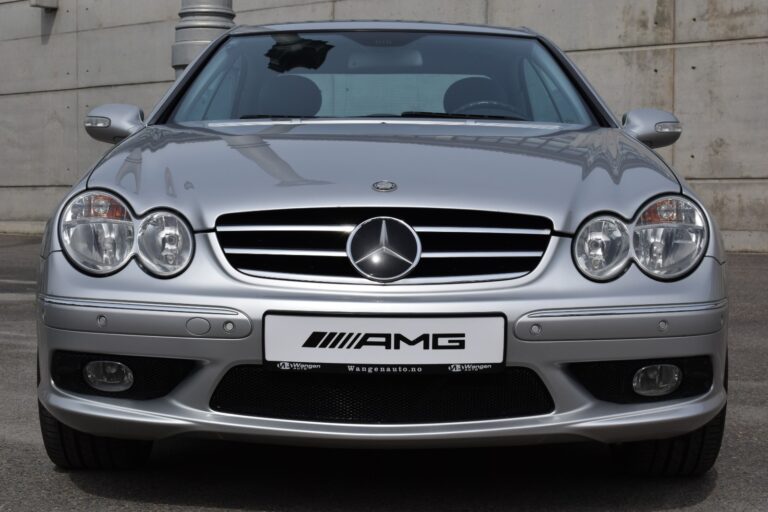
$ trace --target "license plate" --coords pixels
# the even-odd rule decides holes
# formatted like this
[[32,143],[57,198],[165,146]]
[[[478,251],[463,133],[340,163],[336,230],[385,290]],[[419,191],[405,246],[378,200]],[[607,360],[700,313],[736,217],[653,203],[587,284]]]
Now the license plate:
[[420,317],[344,316],[314,316],[279,314],[266,314],[264,320],[264,360],[271,367],[282,370],[313,371],[336,371],[369,373],[449,371],[454,372],[479,372],[497,369],[504,364],[506,328],[506,319],[502,316]]

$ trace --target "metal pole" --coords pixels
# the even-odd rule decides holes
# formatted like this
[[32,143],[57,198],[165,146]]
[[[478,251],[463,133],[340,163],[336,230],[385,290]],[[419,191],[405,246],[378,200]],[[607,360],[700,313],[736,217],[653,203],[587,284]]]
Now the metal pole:
[[181,9],[179,13],[180,20],[175,29],[175,41],[172,47],[172,66],[178,76],[184,69],[202,50],[209,43],[219,35],[233,26],[235,14],[232,5],[232,0],[181,0]]

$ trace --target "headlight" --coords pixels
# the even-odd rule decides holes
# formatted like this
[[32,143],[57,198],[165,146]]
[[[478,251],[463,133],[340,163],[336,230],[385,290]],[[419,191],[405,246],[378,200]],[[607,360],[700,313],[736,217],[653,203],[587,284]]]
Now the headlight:
[[193,238],[191,230],[179,216],[171,212],[161,211],[152,213],[142,220],[139,227],[138,242],[138,251],[141,263],[153,274],[163,277],[169,277],[183,271],[192,259]]
[[133,217],[128,207],[118,198],[110,193],[99,191],[89,191],[76,196],[65,208],[61,215],[60,236],[63,249],[75,266],[88,273],[99,275],[110,274],[122,268],[135,254],[147,272],[158,277],[172,277],[182,272],[190,263],[194,250],[193,233],[183,218],[169,211],[156,211],[142,218]]
[[60,232],[63,249],[73,263],[84,271],[96,274],[108,274],[121,268],[131,258],[134,241],[134,224],[130,211],[122,201],[110,194],[102,192],[87,192],[74,198],[63,211],[60,226]]
[[614,277],[625,269],[630,255],[630,239],[627,226],[620,219],[609,216],[601,216],[588,221],[577,234],[574,244],[574,259],[579,269],[587,276],[596,280],[607,280]]
[[703,212],[692,200],[679,196],[669,196],[654,200],[641,209],[634,222],[628,224],[618,218],[608,215],[599,216],[586,222],[577,233],[573,243],[573,256],[577,266],[584,275],[595,280],[606,281],[616,277],[627,268],[628,263],[632,258],[644,272],[655,278],[669,280],[677,278],[691,271],[701,260],[706,250],[708,239],[708,226]]
[[682,197],[665,197],[654,201],[641,210],[633,227],[633,246],[635,259],[640,268],[652,276],[663,279],[673,279],[687,273],[699,263],[706,250],[708,235],[707,224],[702,210],[691,201]]

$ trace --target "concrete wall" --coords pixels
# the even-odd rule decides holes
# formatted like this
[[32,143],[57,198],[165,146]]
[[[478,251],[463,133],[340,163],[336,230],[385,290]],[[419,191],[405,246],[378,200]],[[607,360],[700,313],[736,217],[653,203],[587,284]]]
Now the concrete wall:
[[179,5],[176,0],[59,0],[59,10],[51,11],[31,7],[28,1],[0,0],[0,231],[36,231],[66,191],[110,146],[90,139],[82,127],[82,120],[90,107],[107,102],[126,102],[141,105],[147,112],[172,82],[174,74],[170,64],[170,52]]
[[[714,213],[725,232],[726,243],[730,249],[768,251],[768,165],[763,155],[768,141],[768,0],[234,0],[237,24],[334,19],[404,19],[529,26],[548,35],[571,55],[618,114],[635,107],[656,107],[677,112],[685,127],[681,141],[661,153],[684,175]],[[45,217],[61,193],[91,165],[106,146],[87,139],[80,122],[88,107],[106,101],[136,102],[147,110],[171,82],[170,49],[179,1],[175,0],[62,0],[55,16],[30,7],[27,1],[0,0],[0,227],[24,227]]]

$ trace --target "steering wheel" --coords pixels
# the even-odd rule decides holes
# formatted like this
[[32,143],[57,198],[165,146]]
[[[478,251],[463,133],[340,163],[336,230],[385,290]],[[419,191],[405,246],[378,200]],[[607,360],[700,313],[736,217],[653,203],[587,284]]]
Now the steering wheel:
[[524,121],[528,120],[527,116],[518,110],[518,108],[510,104],[501,101],[493,100],[479,100],[466,103],[455,109],[450,113],[461,114],[469,113],[467,111],[475,110],[479,109],[502,110],[511,114],[508,117]]

